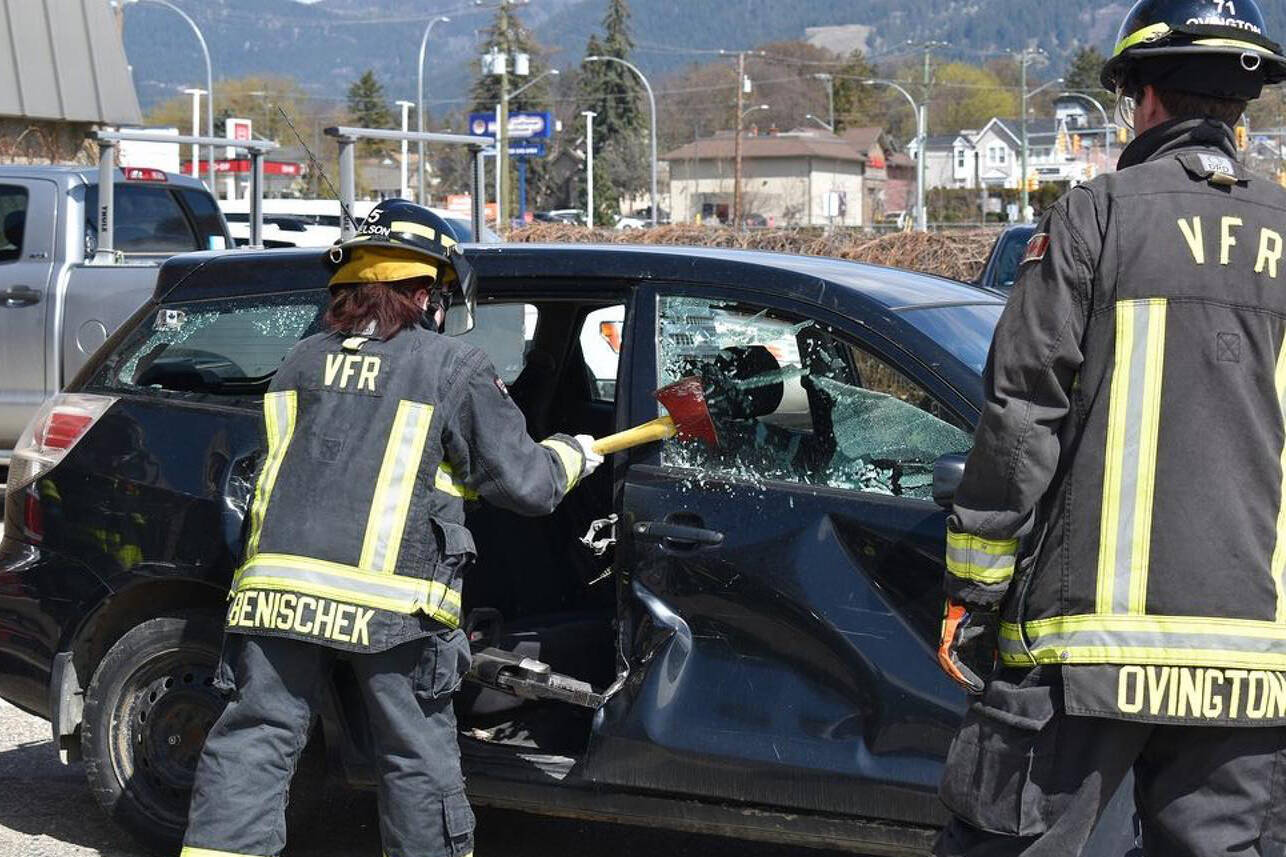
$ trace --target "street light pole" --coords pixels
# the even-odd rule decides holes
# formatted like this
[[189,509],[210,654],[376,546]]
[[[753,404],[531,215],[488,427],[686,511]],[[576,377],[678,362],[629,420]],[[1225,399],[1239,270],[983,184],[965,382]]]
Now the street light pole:
[[[424,82],[424,67],[428,40],[433,27],[438,23],[449,23],[451,19],[447,16],[438,16],[431,20],[425,28],[420,45],[418,63],[417,100],[417,129],[420,133],[425,131]],[[418,191],[416,202],[421,205],[426,205],[426,192],[425,143],[421,139],[417,142],[418,162],[417,169]]]
[[584,58],[586,62],[616,62],[628,68],[641,80],[649,99],[650,117],[651,194],[651,222],[653,227],[658,226],[658,163],[656,102],[653,90],[647,78],[637,66],[621,58],[610,56],[592,56]]
[[834,101],[834,76],[829,73],[814,73],[813,78],[827,83],[828,92],[829,122],[828,129],[834,132],[836,124]]
[[593,138],[593,121],[597,114],[592,111],[585,111],[581,114],[586,118],[586,172],[587,198],[586,215],[588,228],[593,229],[594,225],[594,161]]
[[1029,98],[1049,87],[1063,82],[1062,77],[1052,80],[1029,92],[1027,88],[1027,69],[1036,60],[1045,55],[1041,49],[1025,49],[1017,54],[1020,66],[1021,111],[1020,122],[1021,165],[1020,194],[1021,217],[1024,223],[1030,223],[1029,206],[1028,174],[1029,170],[1028,105]]
[[[205,90],[195,88],[185,89],[184,93],[192,96],[192,137],[200,136],[200,120],[201,96],[207,94]],[[192,151],[191,176],[199,178],[200,170],[200,145],[193,144]]]
[[927,125],[927,104],[918,104],[907,90],[895,81],[884,79],[867,79],[862,81],[862,85],[880,85],[889,87],[900,93],[909,102],[916,120],[917,159],[917,231],[927,232],[927,211],[925,199],[925,163],[927,142],[925,132]]
[[[121,10],[126,5],[141,2],[149,2],[169,9],[180,16],[195,33],[203,54],[206,74],[207,107],[206,128],[208,137],[214,138],[214,96],[211,59],[207,44],[201,31],[192,18],[180,8],[167,0],[119,0]],[[215,179],[214,151],[211,147],[207,168],[207,179],[211,193],[217,194]],[[197,175],[197,168],[192,174]]]
[[[410,192],[408,177],[408,154],[409,142],[404,138],[401,142],[400,183],[400,194],[403,199],[409,198]],[[409,129],[409,108],[416,106],[411,101],[400,100],[395,103],[402,108],[402,130],[405,134]]]

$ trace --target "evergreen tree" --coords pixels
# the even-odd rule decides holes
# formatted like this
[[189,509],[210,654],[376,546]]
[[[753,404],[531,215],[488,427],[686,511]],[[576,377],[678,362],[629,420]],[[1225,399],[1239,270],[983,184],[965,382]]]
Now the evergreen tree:
[[1100,102],[1109,113],[1115,108],[1115,94],[1101,88],[1100,72],[1105,62],[1105,58],[1098,48],[1092,46],[1080,48],[1071,58],[1064,76],[1064,89],[1085,92]]
[[860,50],[854,50],[834,77],[835,133],[841,134],[848,128],[882,124],[889,111],[883,105],[880,91],[873,87],[862,84],[862,80],[879,77],[877,69],[871,64]]
[[[582,94],[589,109],[597,113],[595,150],[599,152],[611,141],[621,135],[638,133],[647,126],[642,113],[642,87],[636,75],[626,67],[616,62],[592,62],[582,64]],[[627,0],[611,0],[603,21],[603,39],[591,35],[586,50],[586,56],[608,56],[628,61],[634,46],[629,30],[630,13]]]
[[[393,112],[391,108],[383,85],[376,77],[373,70],[368,69],[348,88],[347,99],[347,106],[353,122],[360,127],[373,128],[394,128]],[[377,141],[363,141],[362,148],[365,153],[385,152],[389,150],[388,146]]]

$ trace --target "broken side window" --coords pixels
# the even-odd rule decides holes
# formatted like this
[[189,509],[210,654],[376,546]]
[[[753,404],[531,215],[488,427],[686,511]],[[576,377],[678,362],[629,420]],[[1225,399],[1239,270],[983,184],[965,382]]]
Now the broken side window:
[[719,440],[718,446],[676,439],[663,445],[662,460],[665,465],[694,469],[699,476],[759,483],[772,480],[931,499],[933,463],[944,454],[967,452],[972,443],[971,433],[914,382],[885,362],[843,340],[826,325],[773,310],[740,303],[679,296],[659,297],[658,380],[661,387],[688,376],[700,376]]

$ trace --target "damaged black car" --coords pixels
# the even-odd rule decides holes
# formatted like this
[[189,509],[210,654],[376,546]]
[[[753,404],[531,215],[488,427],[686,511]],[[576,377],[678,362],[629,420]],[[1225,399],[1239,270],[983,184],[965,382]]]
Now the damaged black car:
[[[925,854],[945,815],[935,794],[943,760],[967,700],[936,667],[945,513],[935,500],[948,500],[979,411],[981,372],[1002,302],[994,293],[939,278],[832,260],[747,252],[660,248],[491,246],[469,249],[483,296],[472,341],[487,351],[536,438],[559,432],[603,436],[659,416],[654,390],[695,373],[709,386],[716,444],[679,438],[617,454],[549,518],[529,519],[475,503],[468,520],[480,550],[465,588],[465,616],[475,656],[457,705],[469,795],[478,804],[880,854]],[[166,848],[181,837],[194,762],[223,701],[211,686],[229,583],[240,556],[244,517],[262,450],[261,396],[287,350],[319,328],[328,271],[317,253],[283,250],[179,257],[163,265],[154,297],[33,422],[12,459],[0,552],[0,697],[49,721],[64,760],[83,760],[94,796],[117,821],[154,848]],[[362,701],[341,664],[312,740],[329,774],[357,787],[373,784]]]

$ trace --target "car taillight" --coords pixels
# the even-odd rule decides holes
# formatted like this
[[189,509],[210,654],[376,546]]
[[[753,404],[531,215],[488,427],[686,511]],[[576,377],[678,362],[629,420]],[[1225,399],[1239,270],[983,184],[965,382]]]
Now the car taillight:
[[167,182],[168,178],[164,171],[152,168],[130,167],[123,168],[124,177],[128,181]]
[[608,344],[615,353],[620,354],[622,339],[621,332],[622,322],[611,321],[609,322],[601,322],[599,326],[601,336]]
[[12,494],[24,488],[57,465],[85,435],[92,426],[117,400],[113,397],[89,394],[59,394],[45,403],[26,427],[14,450],[10,464],[7,493]]

